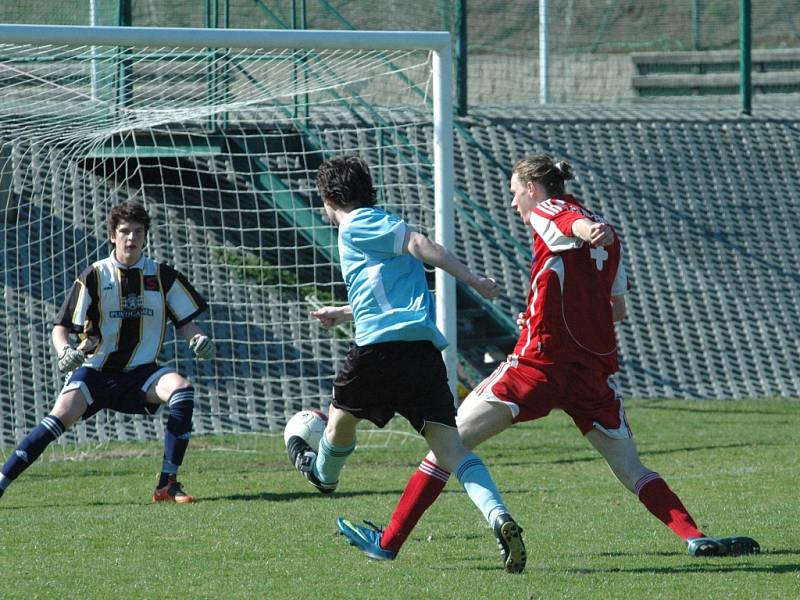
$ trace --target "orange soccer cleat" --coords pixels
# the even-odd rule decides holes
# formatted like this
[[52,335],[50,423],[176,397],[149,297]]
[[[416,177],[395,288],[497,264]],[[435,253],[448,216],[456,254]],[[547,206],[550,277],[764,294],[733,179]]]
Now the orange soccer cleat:
[[173,502],[181,504],[186,503],[193,503],[196,501],[195,497],[187,494],[183,491],[181,483],[177,481],[175,475],[171,474],[166,485],[160,488],[156,488],[153,494],[152,499],[154,503],[163,502]]

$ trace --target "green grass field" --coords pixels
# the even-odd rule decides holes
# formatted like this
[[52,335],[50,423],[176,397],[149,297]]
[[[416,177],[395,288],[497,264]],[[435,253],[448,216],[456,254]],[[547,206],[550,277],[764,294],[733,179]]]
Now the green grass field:
[[[766,400],[745,402],[629,401],[627,411],[646,465],[663,475],[709,535],[749,534],[761,542],[762,555],[727,559],[693,559],[685,553],[684,544],[623,489],[562,413],[512,429],[477,449],[492,471],[513,514],[524,528],[529,560],[524,575],[504,574],[492,534],[454,480],[424,517],[394,563],[372,562],[335,534],[335,516],[386,522],[402,489],[425,451],[421,439],[401,434],[368,433],[345,469],[339,490],[331,497],[321,496],[289,467],[280,436],[248,436],[193,439],[181,476],[188,491],[201,497],[195,506],[153,505],[148,502],[161,456],[161,444],[112,444],[80,452],[51,451],[15,483],[0,501],[0,598],[288,598],[295,599],[468,598],[472,599],[627,598],[800,598],[800,531],[798,509],[800,402]],[[404,432],[401,419],[394,419],[393,430]]]

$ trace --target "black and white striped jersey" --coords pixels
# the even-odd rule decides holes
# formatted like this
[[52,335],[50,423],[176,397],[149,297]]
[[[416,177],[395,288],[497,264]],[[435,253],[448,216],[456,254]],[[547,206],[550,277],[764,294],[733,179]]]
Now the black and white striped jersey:
[[183,275],[171,267],[144,256],[133,266],[127,267],[118,262],[113,255],[94,263],[80,274],[53,323],[64,326],[81,339],[78,347],[87,357],[84,365],[100,370],[116,372],[129,370],[141,365],[155,362],[164,341],[167,318],[178,328],[190,322],[207,308],[207,303]]

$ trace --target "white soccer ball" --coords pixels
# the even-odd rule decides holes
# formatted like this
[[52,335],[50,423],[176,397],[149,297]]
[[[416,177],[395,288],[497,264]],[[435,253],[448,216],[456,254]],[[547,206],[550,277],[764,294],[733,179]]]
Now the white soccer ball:
[[327,424],[327,416],[323,413],[317,410],[311,409],[304,409],[292,416],[287,423],[284,430],[284,441],[288,446],[288,440],[294,436],[299,436],[312,448],[316,451]]

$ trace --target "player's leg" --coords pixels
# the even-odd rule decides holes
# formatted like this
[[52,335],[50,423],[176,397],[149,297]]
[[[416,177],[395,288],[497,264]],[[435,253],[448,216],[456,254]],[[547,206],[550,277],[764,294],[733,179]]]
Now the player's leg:
[[[358,547],[372,558],[379,560],[390,560],[394,559],[419,520],[440,494],[448,480],[450,473],[425,458],[407,483],[386,527],[382,530],[369,523],[370,527],[356,525],[343,518],[337,519],[337,525],[350,544]],[[429,423],[426,438],[433,436],[435,446],[440,446],[435,434],[429,433],[433,428]],[[452,457],[447,455],[444,461],[449,460],[457,464],[459,456]],[[469,453],[464,449],[460,454],[465,456]]]
[[636,495],[647,510],[684,540],[704,536],[678,496],[670,488],[660,475],[645,467],[641,462],[634,440],[630,438],[613,439],[596,428],[586,433],[586,437],[605,459],[614,474],[627,489]]
[[19,444],[4,464],[0,477],[0,496],[2,496],[6,488],[42,454],[46,447],[60,436],[76,421],[84,414],[88,405],[82,392],[78,389],[72,389],[61,394],[50,412]]
[[[503,402],[489,400],[472,391],[459,406],[456,419],[460,439],[465,448],[472,450],[482,443],[509,428],[513,423],[514,415],[508,404]],[[439,464],[432,452],[426,457],[435,464]]]
[[660,476],[643,465],[625,415],[623,398],[612,378],[601,372],[583,368],[574,368],[571,373],[573,397],[566,409],[587,439],[605,459],[614,474],[626,489],[636,494],[646,509],[684,540],[703,535],[681,501]]
[[182,486],[177,480],[177,474],[185,455],[191,435],[194,404],[194,389],[188,379],[173,371],[161,374],[156,372],[157,379],[146,387],[145,402],[155,408],[159,404],[167,404],[169,412],[165,433],[164,450],[160,475],[153,496],[153,502],[163,502],[190,503],[195,501],[194,497],[183,491]]
[[[425,511],[433,504],[445,487],[451,472],[465,455],[455,457],[449,456],[440,450],[439,459],[434,451],[428,453],[408,482],[390,522],[384,533],[384,543],[386,547],[398,551]],[[504,405],[486,402],[472,392],[458,409],[457,422],[459,435],[466,434],[461,440],[466,450],[471,449],[510,426],[512,422],[511,412]]]
[[[525,568],[526,553],[521,534],[522,530],[511,517],[483,461],[463,446],[455,428],[436,423],[426,423],[424,435],[439,463],[454,471],[469,497],[482,513],[495,532],[505,568],[508,572],[519,573]],[[367,528],[353,524],[345,519],[336,519],[339,528],[352,544],[357,546],[374,559],[389,560],[394,558],[424,513],[439,496],[449,477],[449,472],[425,458],[409,480],[385,529]]]
[[327,494],[332,493],[337,487],[341,471],[355,447],[357,425],[360,420],[347,411],[331,405],[328,416],[328,422],[316,451],[299,436],[290,437],[287,443],[287,449],[291,463],[303,474],[305,478],[321,492]]
[[687,542],[687,549],[691,556],[733,556],[760,552],[760,545],[750,537],[738,536],[717,538],[709,537],[702,533],[678,496],[674,493],[661,476],[642,465],[634,442],[632,438],[617,439],[611,438],[597,429],[587,432],[586,437],[605,459],[616,476],[627,489],[636,494],[644,506],[657,518],[667,525],[670,529]]
[[[501,535],[497,540],[505,545],[504,560],[507,570],[518,571],[524,567],[524,550],[519,529],[507,515],[507,511],[492,479],[482,461],[467,450],[511,425],[513,417],[509,408],[501,403],[487,402],[486,399],[492,399],[491,386],[506,369],[502,365],[494,375],[488,378],[461,405],[456,416],[458,431],[446,425],[452,424],[452,399],[443,370],[441,388],[433,392],[441,405],[438,413],[427,407],[417,414],[403,413],[419,431],[424,423],[423,433],[432,450],[411,477],[385,530],[383,537],[384,547],[397,551],[425,512],[439,496],[447,481],[451,471],[455,470],[463,486],[490,524],[496,523],[504,528],[503,535],[514,536],[508,539],[513,547],[509,549],[508,544]],[[467,433],[470,446],[465,447],[458,435],[463,431]],[[513,524],[504,525],[508,520]]]
[[347,411],[331,405],[329,412],[328,424],[320,442],[314,464],[314,473],[323,484],[336,486],[338,482],[341,471],[349,457],[354,452],[356,441],[356,431],[357,425],[360,420]]
[[394,411],[393,406],[384,406],[381,401],[379,375],[376,365],[388,360],[382,348],[354,345],[348,352],[344,362],[333,383],[333,399],[328,416],[328,423],[317,449],[313,449],[300,437],[288,439],[287,446],[291,463],[322,493],[330,493],[334,491],[338,483],[341,470],[355,448],[356,428],[359,421],[365,418],[382,427],[392,418]]
[[[453,467],[453,459],[449,460],[449,470],[440,463],[435,453],[430,451],[407,484],[392,520],[385,530],[384,539],[388,547],[399,548],[422,515],[433,503],[442,491],[448,480]],[[458,432],[464,447],[469,450],[511,426],[513,422],[513,413],[505,403],[486,400],[474,390],[461,404],[456,417]],[[485,382],[476,389],[483,389]]]
[[[448,469],[438,462],[435,454],[432,450],[423,460],[407,484],[393,515],[383,534],[384,547],[398,551],[423,514],[439,496],[448,481],[451,471],[458,463],[458,458],[445,459]],[[498,391],[495,384],[502,379],[504,373],[508,377],[506,364],[499,366],[496,372],[479,385],[459,406],[456,418],[459,435],[466,449],[471,449],[510,426],[513,422],[513,413],[510,405],[496,400],[494,391]],[[509,391],[503,386],[503,393]]]

